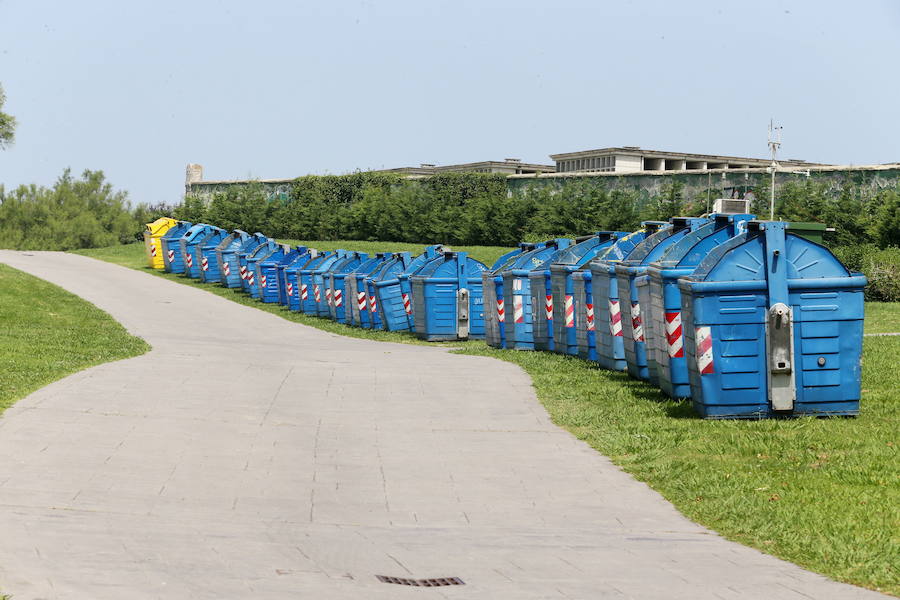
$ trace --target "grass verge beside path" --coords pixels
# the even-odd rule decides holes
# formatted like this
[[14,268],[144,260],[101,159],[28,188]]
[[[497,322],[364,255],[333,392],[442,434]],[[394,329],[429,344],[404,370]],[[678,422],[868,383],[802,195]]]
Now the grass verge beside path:
[[867,302],[865,306],[865,329],[866,333],[900,333],[900,310],[898,310],[899,303],[877,302]]
[[[900,596],[900,438],[900,392],[896,385],[900,337],[865,339],[862,415],[857,418],[768,420],[762,421],[703,421],[694,416],[689,403],[669,401],[656,388],[575,358],[548,353],[495,350],[480,342],[453,343],[461,353],[489,356],[519,364],[532,378],[539,398],[555,421],[671,501],[683,514],[727,537],[839,580]],[[421,343],[409,334],[362,330],[291,312],[281,307],[263,304],[220,286],[198,284],[181,276],[161,275],[333,333],[378,340]],[[900,322],[900,303],[867,305],[866,331],[883,331],[884,324]],[[81,251],[85,254],[144,270],[142,247]]]
[[0,264],[0,343],[0,412],[28,394],[65,376],[98,364],[139,355],[149,350],[149,345],[139,338],[130,335],[122,326],[106,313],[78,297],[52,284],[5,265]]

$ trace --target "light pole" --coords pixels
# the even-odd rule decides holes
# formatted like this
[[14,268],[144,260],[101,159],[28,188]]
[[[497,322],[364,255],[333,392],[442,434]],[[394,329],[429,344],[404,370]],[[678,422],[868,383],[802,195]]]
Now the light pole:
[[767,169],[771,174],[770,205],[770,220],[774,220],[775,198],[775,175],[778,167],[777,158],[777,152],[781,144],[781,136],[782,126],[774,126],[774,120],[770,119],[768,134],[768,145],[770,149],[772,160],[771,166]]

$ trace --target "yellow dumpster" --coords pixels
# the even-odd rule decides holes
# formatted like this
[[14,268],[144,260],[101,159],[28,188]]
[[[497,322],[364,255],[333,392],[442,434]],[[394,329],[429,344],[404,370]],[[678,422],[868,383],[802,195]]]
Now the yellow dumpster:
[[177,220],[166,217],[161,217],[152,223],[146,224],[146,230],[143,234],[149,267],[162,270],[164,267],[164,263],[160,239],[170,228],[178,224]]

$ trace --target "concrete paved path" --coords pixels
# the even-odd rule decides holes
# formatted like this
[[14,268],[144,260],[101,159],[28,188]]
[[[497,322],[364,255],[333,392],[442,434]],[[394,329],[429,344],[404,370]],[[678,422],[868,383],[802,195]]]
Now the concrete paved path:
[[[525,374],[510,363],[450,354],[441,349],[370,342],[323,333],[164,279],[72,254],[2,252],[0,261],[56,283],[96,304],[154,346],[147,355],[90,369],[52,384],[21,401],[0,420],[0,589],[20,600],[229,599],[455,598],[466,599],[608,598],[663,599],[863,599],[883,596],[840,584],[726,540],[686,520],[659,496],[548,420]],[[465,586],[422,589],[380,583],[375,575],[417,578],[459,576]]]

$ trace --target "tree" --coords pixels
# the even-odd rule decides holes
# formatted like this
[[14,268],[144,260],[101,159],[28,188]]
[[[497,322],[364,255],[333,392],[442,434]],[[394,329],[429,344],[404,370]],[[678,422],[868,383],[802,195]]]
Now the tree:
[[2,109],[6,99],[2,86],[0,86],[0,150],[7,148],[14,143],[15,133],[15,129],[17,125],[16,119],[12,116],[3,112]]

